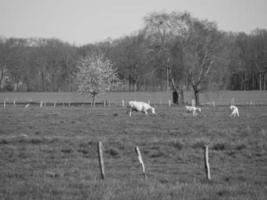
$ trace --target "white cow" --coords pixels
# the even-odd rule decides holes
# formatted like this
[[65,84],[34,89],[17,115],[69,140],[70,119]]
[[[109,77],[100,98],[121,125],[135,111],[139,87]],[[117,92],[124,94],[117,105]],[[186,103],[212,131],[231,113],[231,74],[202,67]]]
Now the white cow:
[[197,114],[197,112],[201,112],[201,108],[200,107],[190,106],[185,106],[186,110],[186,111],[194,113],[193,114],[193,116],[196,116]]
[[138,101],[129,101],[127,106],[128,110],[129,116],[131,116],[133,111],[138,112],[142,112],[146,114],[147,115],[148,115],[148,111],[151,111],[152,114],[156,114],[155,109],[155,108],[151,106],[147,103]]
[[230,110],[233,112],[229,115],[235,117],[239,117],[239,111],[237,106],[231,105],[230,108]]

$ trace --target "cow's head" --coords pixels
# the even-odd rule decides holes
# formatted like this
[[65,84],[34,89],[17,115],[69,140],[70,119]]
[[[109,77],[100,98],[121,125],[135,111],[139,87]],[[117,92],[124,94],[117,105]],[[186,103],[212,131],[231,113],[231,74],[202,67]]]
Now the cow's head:
[[236,107],[234,105],[230,105],[230,109],[232,110]]

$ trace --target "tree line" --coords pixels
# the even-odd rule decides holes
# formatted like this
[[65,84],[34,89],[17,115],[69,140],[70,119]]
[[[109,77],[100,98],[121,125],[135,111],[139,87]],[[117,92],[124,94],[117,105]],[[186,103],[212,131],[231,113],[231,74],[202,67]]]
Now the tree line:
[[98,43],[76,46],[57,39],[31,38],[24,39],[20,38],[0,38],[0,91],[75,91],[78,87],[76,80],[77,68],[77,62],[83,57],[99,53],[109,59],[115,68],[122,83],[117,90],[129,91],[166,90],[176,90],[180,94],[186,89],[192,89],[196,96],[203,90],[208,89],[255,90],[266,90],[267,56],[267,29],[256,29],[249,34],[241,32],[237,33],[218,30],[216,23],[196,18],[189,13],[172,12],[168,13],[154,12],[144,17],[144,26],[134,33],[117,39],[108,39]]

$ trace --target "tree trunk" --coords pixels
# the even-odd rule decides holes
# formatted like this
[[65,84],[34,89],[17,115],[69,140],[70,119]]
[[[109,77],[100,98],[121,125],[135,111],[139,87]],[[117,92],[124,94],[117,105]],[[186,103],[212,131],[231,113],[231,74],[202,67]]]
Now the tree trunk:
[[[184,92],[182,87],[176,86],[176,85],[173,78],[171,78],[171,81],[173,93],[173,103],[176,104],[182,104],[183,106],[184,102]],[[176,97],[177,99],[174,98]]]
[[137,90],[137,83],[138,82],[134,81],[134,92],[138,91]]
[[263,89],[266,90],[266,85],[265,76],[267,72],[264,72],[263,77]]
[[199,106],[200,105],[199,100],[199,91],[196,86],[193,86],[194,97],[196,105],[197,106]]
[[262,88],[262,76],[260,71],[259,73],[259,89],[261,92]]
[[128,78],[128,91],[131,92],[131,77],[129,73]]
[[3,89],[4,85],[4,69],[1,69],[0,76],[0,91]]
[[184,91],[181,87],[179,90],[179,97],[180,97],[179,101],[181,105],[184,105]]
[[173,104],[179,104],[179,92],[178,91],[174,89],[172,93],[173,100]]
[[95,107],[95,96],[97,95],[93,94],[92,93],[92,98],[91,107]]

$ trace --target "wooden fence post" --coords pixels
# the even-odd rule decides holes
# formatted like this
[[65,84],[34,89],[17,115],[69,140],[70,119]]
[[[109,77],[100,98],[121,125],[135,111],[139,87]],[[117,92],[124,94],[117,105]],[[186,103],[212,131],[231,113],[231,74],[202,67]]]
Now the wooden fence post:
[[210,169],[209,160],[208,149],[208,145],[205,145],[204,148],[204,156],[205,168],[206,176],[208,180],[211,180]]
[[147,179],[145,167],[145,164],[144,164],[140,150],[138,146],[136,146],[135,150],[137,154],[139,162],[140,163],[142,167],[142,171],[144,176],[144,179]]
[[6,101],[4,99],[4,110],[6,107]]
[[169,107],[171,107],[171,100],[169,100],[168,103]]
[[103,146],[101,141],[99,141],[98,144],[98,152],[99,164],[101,176],[101,177],[104,181],[105,175],[104,166],[103,151]]

